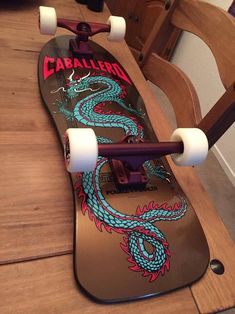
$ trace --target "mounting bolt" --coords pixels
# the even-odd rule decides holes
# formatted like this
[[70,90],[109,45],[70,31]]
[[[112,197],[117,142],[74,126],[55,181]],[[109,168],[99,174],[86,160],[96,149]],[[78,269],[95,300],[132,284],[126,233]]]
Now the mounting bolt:
[[225,270],[224,266],[222,262],[216,259],[212,259],[214,260],[211,260],[210,265],[210,267],[214,273],[218,275],[222,275],[223,274]]

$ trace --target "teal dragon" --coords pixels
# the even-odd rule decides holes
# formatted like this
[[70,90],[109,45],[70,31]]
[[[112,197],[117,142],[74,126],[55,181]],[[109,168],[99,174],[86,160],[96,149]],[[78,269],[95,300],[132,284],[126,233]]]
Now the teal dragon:
[[[95,170],[91,172],[80,173],[81,179],[75,188],[78,190],[78,194],[82,199],[82,210],[83,214],[88,213],[91,220],[94,221],[99,231],[102,231],[102,227],[108,232],[114,231],[121,234],[124,234],[123,241],[120,245],[122,249],[128,256],[128,260],[131,264],[130,269],[137,272],[141,272],[144,277],[148,277],[151,283],[158,278],[159,274],[164,275],[170,268],[170,254],[169,245],[165,236],[154,224],[158,221],[175,221],[181,218],[185,215],[187,208],[187,203],[183,197],[179,197],[179,201],[172,206],[165,203],[161,205],[151,202],[142,208],[137,207],[135,215],[128,215],[121,212],[111,206],[106,200],[102,192],[99,182],[99,176],[101,169],[107,162],[106,158],[99,156]],[[68,83],[66,87],[61,87],[51,93],[56,93],[61,89],[65,92],[65,96],[67,100],[75,99],[74,109],[69,111],[67,101],[62,102],[58,101],[56,102],[59,112],[65,116],[69,121],[76,121],[88,127],[121,128],[126,136],[129,135],[144,138],[144,133],[143,128],[135,117],[142,113],[132,108],[131,104],[125,104],[125,89],[120,83],[106,76],[88,74],[81,77],[75,77],[74,70],[68,79]],[[162,166],[156,167],[152,162],[148,161],[143,164],[149,177],[155,176],[163,180],[167,179],[165,170]],[[129,111],[128,116],[122,112],[116,112],[105,109],[105,105],[113,102],[119,105],[121,110]],[[112,143],[111,139],[103,137],[97,137],[99,143]],[[146,248],[145,242],[148,242],[153,248],[150,253]],[[83,93],[83,96],[76,100],[76,98]]]

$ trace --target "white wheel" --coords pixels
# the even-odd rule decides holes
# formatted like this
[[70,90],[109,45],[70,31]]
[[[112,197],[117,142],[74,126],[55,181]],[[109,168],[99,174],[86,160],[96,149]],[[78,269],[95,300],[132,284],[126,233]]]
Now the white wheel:
[[57,27],[57,18],[55,9],[51,7],[40,6],[39,9],[39,26],[41,34],[50,35],[54,35],[56,31]]
[[181,141],[183,142],[184,150],[182,154],[171,154],[172,159],[176,165],[183,166],[192,166],[201,164],[206,158],[208,153],[208,142],[207,138],[205,134],[201,129],[195,128],[177,128],[173,133],[171,137],[171,141],[177,142]]
[[124,18],[119,16],[110,16],[107,22],[111,27],[110,32],[107,37],[108,40],[111,41],[120,41],[124,39],[126,31],[126,23]]
[[95,133],[92,129],[71,128],[66,130],[65,137],[64,150],[66,167],[69,172],[76,172],[93,171],[96,165],[97,160],[98,156],[98,145]]

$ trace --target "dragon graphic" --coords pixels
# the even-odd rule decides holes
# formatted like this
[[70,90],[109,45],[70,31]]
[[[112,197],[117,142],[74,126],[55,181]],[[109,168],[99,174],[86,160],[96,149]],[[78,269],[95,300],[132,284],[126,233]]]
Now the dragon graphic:
[[[128,260],[131,264],[130,269],[136,272],[140,272],[145,277],[149,277],[149,282],[153,282],[158,278],[159,274],[163,275],[170,269],[170,264],[169,260],[170,256],[169,245],[166,238],[162,232],[156,227],[155,222],[160,221],[177,221],[185,215],[187,208],[187,203],[183,197],[179,197],[179,201],[170,207],[167,203],[159,204],[152,201],[147,204],[143,208],[137,207],[135,215],[128,215],[121,212],[111,206],[106,200],[102,192],[99,181],[99,176],[101,169],[107,162],[106,158],[99,156],[94,172],[86,172],[79,174],[81,179],[74,188],[78,191],[78,195],[82,200],[82,210],[83,214],[88,213],[89,218],[94,221],[99,231],[104,229],[108,232],[114,231],[124,235],[123,241],[120,245],[122,250],[128,255]],[[64,87],[60,87],[56,90],[51,91],[51,93],[56,93],[61,89],[65,94],[65,101],[55,101],[59,112],[64,115],[67,120],[79,122],[88,127],[116,128],[120,128],[124,131],[125,135],[131,135],[140,138],[144,138],[144,133],[143,128],[135,117],[143,113],[132,108],[131,104],[125,104],[125,88],[120,84],[109,77],[101,75],[93,75],[90,73],[81,77],[76,77],[73,69],[71,74],[68,78],[68,84]],[[168,174],[163,166],[155,166],[151,161],[148,161],[143,164],[149,177],[155,176],[161,179],[169,180],[166,174]],[[105,109],[106,104],[115,103],[130,113],[130,115]],[[75,104],[73,110],[69,110],[67,101],[75,98],[82,93],[86,93]],[[97,139],[99,143],[112,143],[111,139],[99,136]],[[146,241],[153,247],[150,253],[146,246]]]

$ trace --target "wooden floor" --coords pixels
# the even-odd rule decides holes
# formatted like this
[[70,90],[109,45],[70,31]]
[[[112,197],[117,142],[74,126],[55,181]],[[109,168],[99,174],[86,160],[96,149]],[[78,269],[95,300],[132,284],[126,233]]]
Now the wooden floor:
[[[219,277],[208,268],[206,275],[194,285],[163,296],[141,301],[115,305],[103,305],[95,303],[82,293],[75,283],[72,266],[73,202],[69,179],[64,168],[62,152],[55,131],[40,99],[37,80],[37,62],[40,49],[50,37],[40,35],[38,29],[38,15],[37,8],[32,1],[11,1],[0,5],[0,24],[1,28],[0,39],[0,88],[1,92],[0,103],[0,235],[0,313],[7,313],[134,313],[138,312],[153,313],[210,313],[233,307],[235,303],[235,261],[234,244],[192,168],[183,170],[174,166],[169,159],[170,165],[184,191],[192,204],[201,222],[209,244],[211,257],[221,260],[225,267],[225,273]],[[160,140],[168,139],[172,131],[155,98],[150,90],[125,43],[110,45],[103,35],[98,35],[93,39],[108,48],[128,71],[145,101],[150,117],[158,117],[158,122],[153,118],[152,123]],[[53,0],[37,1],[37,5],[41,4],[56,7],[59,16],[104,22],[109,14],[107,8],[102,14],[94,13],[72,0],[66,0],[66,7],[63,1]],[[60,29],[57,34],[66,33]]]

